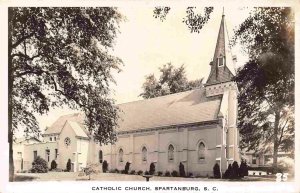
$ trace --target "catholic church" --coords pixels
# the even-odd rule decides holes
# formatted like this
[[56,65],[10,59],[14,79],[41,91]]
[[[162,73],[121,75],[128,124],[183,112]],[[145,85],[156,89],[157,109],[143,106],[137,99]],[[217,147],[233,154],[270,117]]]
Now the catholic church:
[[232,57],[228,44],[225,25],[225,16],[223,15],[221,21],[214,53],[212,53],[213,59],[210,63],[211,70],[207,80],[203,87],[192,90],[150,99],[135,101],[117,105],[121,109],[116,143],[100,146],[87,131],[84,126],[84,117],[81,113],[64,115],[57,119],[43,134],[43,140],[34,139],[17,141],[14,145],[15,170],[29,170],[34,159],[39,156],[45,159],[49,165],[55,160],[58,168],[66,169],[67,159],[71,159],[72,171],[76,172],[81,170],[91,163],[98,163],[100,167],[104,160],[108,162],[109,169],[124,170],[125,162],[130,162],[130,170],[141,171],[149,170],[150,163],[155,163],[155,170],[160,172],[178,170],[179,164],[183,164],[186,172],[195,175],[209,176],[213,175],[213,167],[215,163],[219,163],[221,171],[225,172],[229,163],[240,161],[239,142],[239,131],[237,127],[237,95],[238,91],[236,83],[232,81],[235,72],[234,67],[236,59]]

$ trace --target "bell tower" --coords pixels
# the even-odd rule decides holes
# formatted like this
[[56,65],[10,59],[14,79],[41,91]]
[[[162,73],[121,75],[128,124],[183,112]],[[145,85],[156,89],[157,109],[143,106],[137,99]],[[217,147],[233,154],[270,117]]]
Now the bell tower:
[[232,80],[235,75],[235,67],[236,57],[233,57],[229,45],[227,29],[226,30],[225,16],[223,12],[219,30],[213,59],[210,63],[211,68],[210,73],[205,86],[206,97],[210,97],[217,96],[222,97],[218,118],[222,123],[222,130],[221,159],[220,157],[222,171],[226,170],[229,163],[231,163],[234,161],[240,162],[239,143],[239,132],[237,126],[237,99],[238,89],[236,83]]

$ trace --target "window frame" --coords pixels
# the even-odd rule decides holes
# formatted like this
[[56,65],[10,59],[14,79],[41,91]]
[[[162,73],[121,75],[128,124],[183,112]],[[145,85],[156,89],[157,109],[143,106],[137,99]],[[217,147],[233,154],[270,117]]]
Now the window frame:
[[[168,158],[168,162],[174,162],[175,158],[175,148],[173,144],[169,144],[168,147],[168,151],[167,149],[168,153],[168,157],[166,158]],[[171,148],[172,146],[172,150]]]
[[118,156],[119,160],[118,158],[119,163],[123,163],[125,161],[123,159],[124,151],[121,147],[118,152]]
[[147,162],[148,158],[148,150],[146,146],[143,146],[142,149],[142,162]]
[[99,163],[103,163],[103,151],[101,150],[99,150]]
[[[225,56],[224,56],[220,55],[222,56],[217,57],[217,66],[219,67],[223,67],[225,64]],[[220,66],[220,61],[222,58],[222,63]]]
[[[206,161],[206,149],[207,151],[206,145],[204,141],[200,141],[197,146],[197,158],[198,162],[202,163]],[[202,145],[203,143],[203,147]]]

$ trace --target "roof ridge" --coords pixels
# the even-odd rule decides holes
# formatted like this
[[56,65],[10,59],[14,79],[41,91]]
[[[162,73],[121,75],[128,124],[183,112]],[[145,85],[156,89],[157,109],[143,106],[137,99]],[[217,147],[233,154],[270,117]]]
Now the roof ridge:
[[193,88],[193,89],[180,92],[170,94],[156,97],[144,99],[137,100],[121,103],[120,103],[116,105],[121,105],[126,104],[139,102],[146,101],[155,100],[168,97],[171,96],[179,95],[180,94],[190,92],[197,90],[200,90],[205,87],[196,87],[198,88]]

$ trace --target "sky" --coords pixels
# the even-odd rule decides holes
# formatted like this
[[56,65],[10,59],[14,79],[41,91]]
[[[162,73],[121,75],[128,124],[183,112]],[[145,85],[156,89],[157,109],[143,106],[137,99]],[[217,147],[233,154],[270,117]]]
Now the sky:
[[[142,86],[146,75],[153,73],[159,79],[159,67],[170,62],[176,67],[183,65],[185,66],[187,78],[192,81],[203,77],[206,79],[209,74],[210,68],[209,63],[213,57],[215,47],[222,14],[222,7],[216,7],[207,24],[201,29],[200,33],[191,33],[187,27],[182,21],[185,15],[186,7],[172,7],[164,22],[159,21],[161,20],[153,18],[153,7],[133,7],[127,6],[118,8],[122,14],[126,17],[126,20],[120,24],[120,32],[116,39],[113,54],[122,59],[124,64],[120,73],[112,72],[116,81],[116,85],[111,85],[114,91],[112,96],[118,104],[142,99],[139,95],[142,91]],[[228,30],[229,38],[233,36],[233,31],[249,15],[249,9],[245,8],[231,8],[224,8],[226,24]],[[48,115],[36,116],[42,131],[49,126],[59,117],[65,114],[77,112],[69,109],[66,107],[51,109]],[[237,55],[237,67],[243,65],[247,59],[245,53],[241,51],[241,47],[237,45],[232,51],[233,55]],[[198,7],[197,10],[201,13],[203,8]]]

